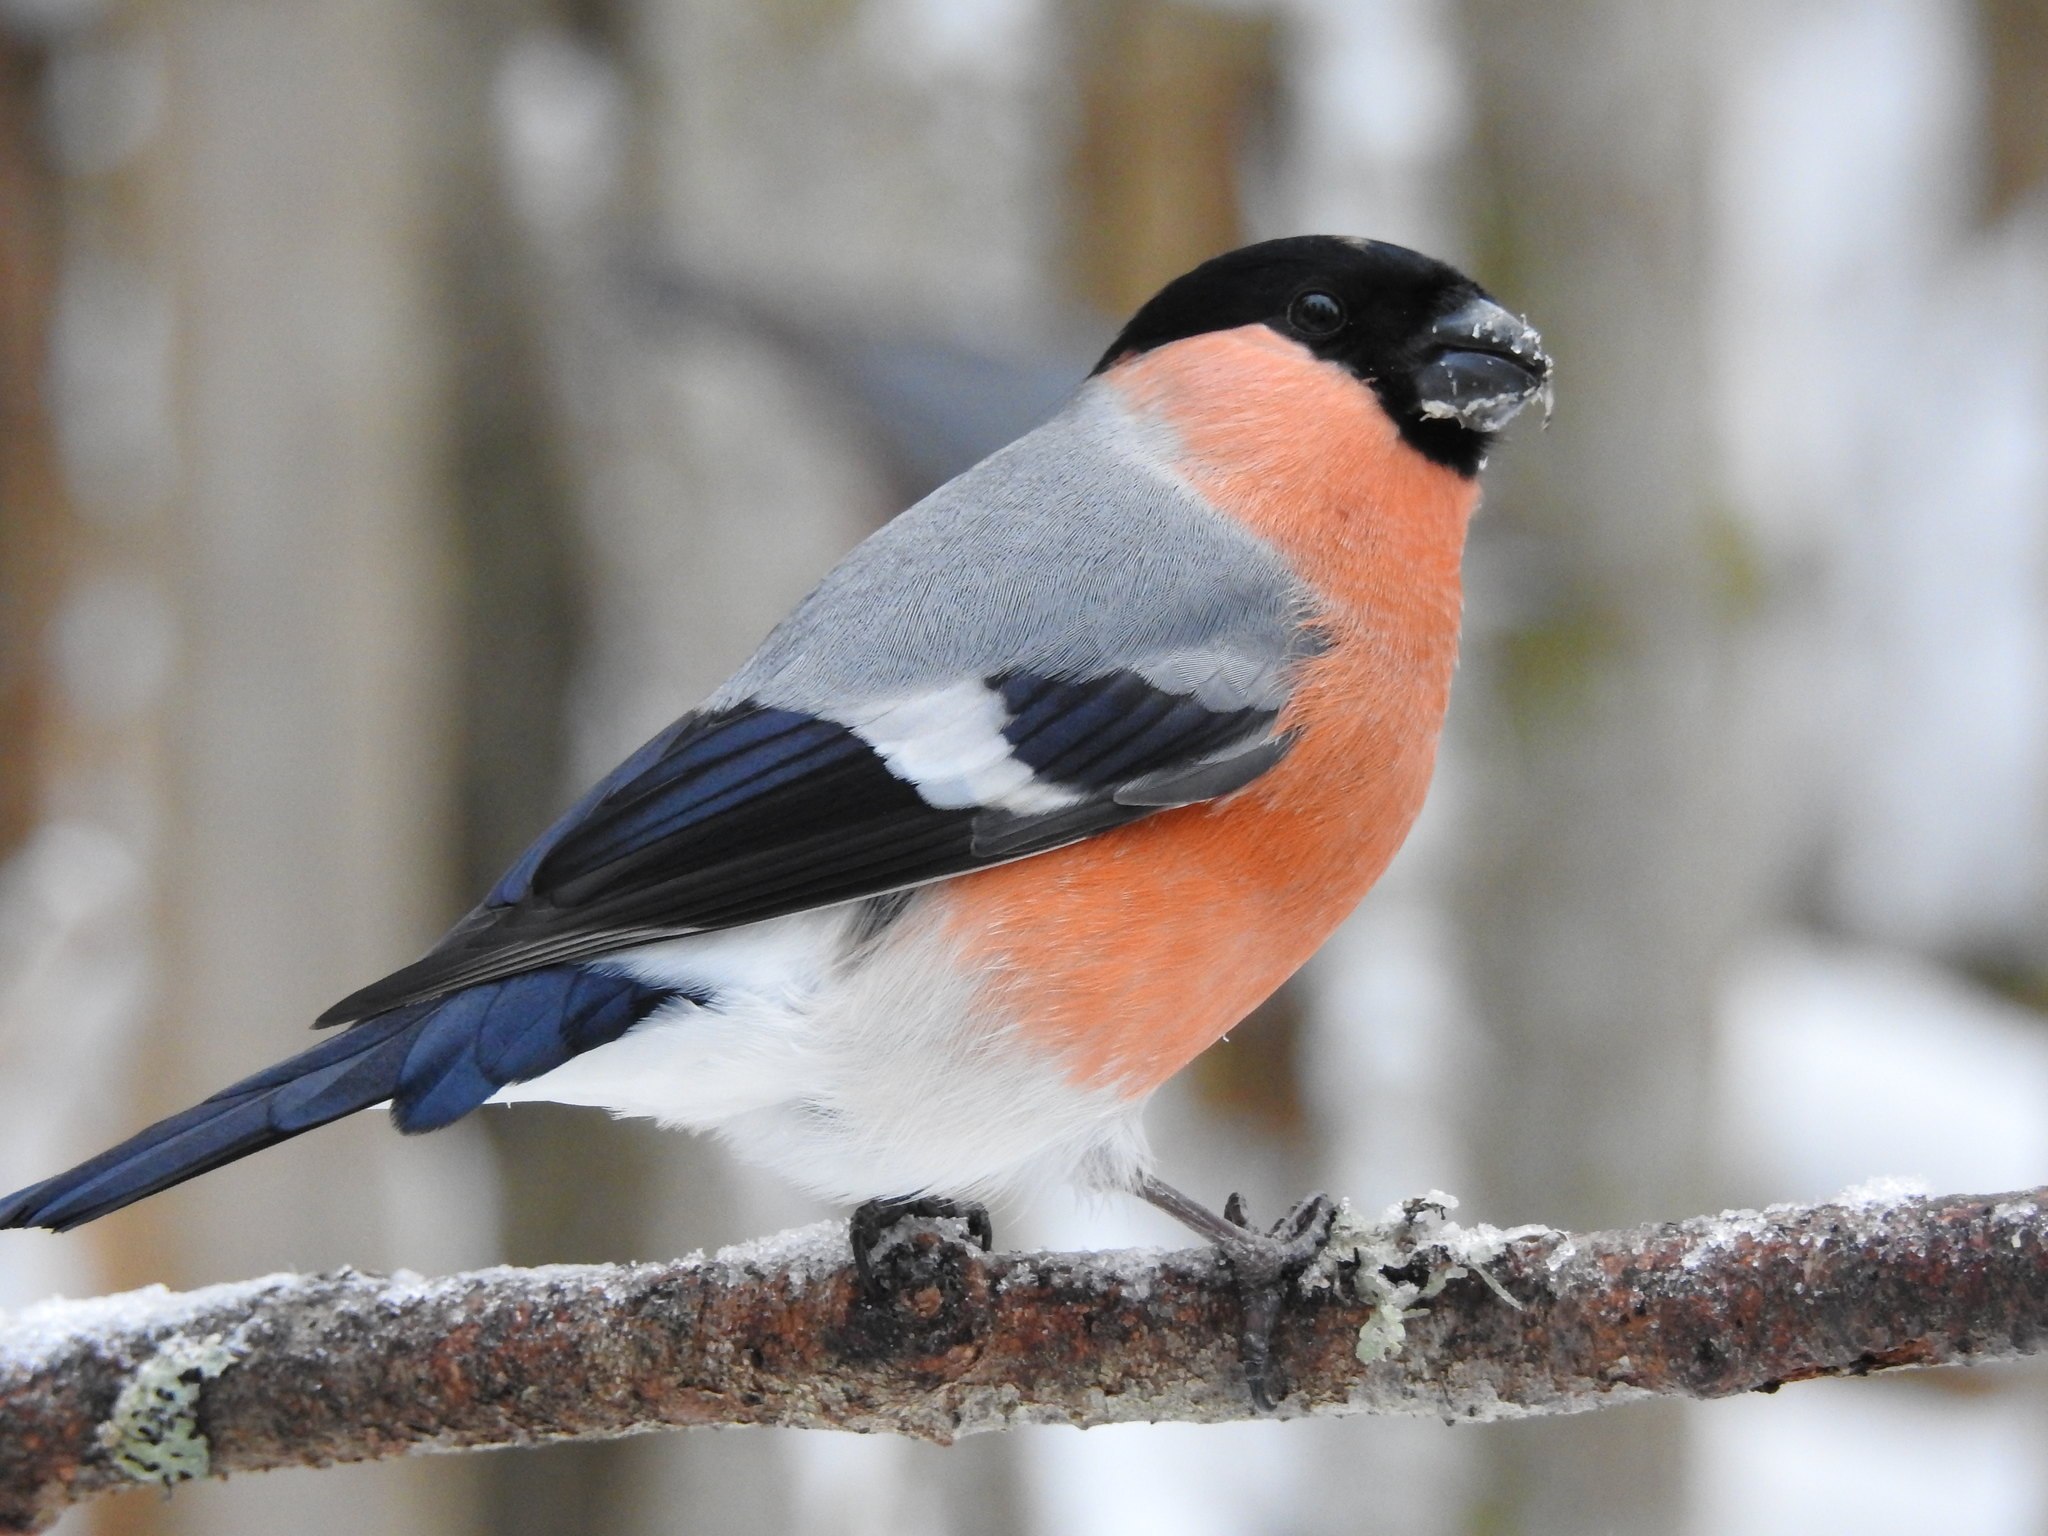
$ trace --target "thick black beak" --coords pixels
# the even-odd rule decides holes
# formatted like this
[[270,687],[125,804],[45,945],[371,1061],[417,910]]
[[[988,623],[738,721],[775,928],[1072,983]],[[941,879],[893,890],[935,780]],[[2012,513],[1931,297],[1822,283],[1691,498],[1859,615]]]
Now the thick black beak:
[[1553,365],[1533,327],[1489,299],[1474,298],[1437,321],[1428,332],[1430,354],[1414,375],[1422,415],[1429,418],[1454,420],[1471,430],[1492,433],[1504,428],[1531,400],[1541,398],[1546,422],[1551,411]]

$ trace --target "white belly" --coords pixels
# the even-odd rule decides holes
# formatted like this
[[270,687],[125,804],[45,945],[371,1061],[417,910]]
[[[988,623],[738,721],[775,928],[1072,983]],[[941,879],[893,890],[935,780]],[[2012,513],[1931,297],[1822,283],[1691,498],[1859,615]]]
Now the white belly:
[[620,952],[603,963],[644,979],[717,994],[716,1004],[671,1003],[615,1042],[595,1048],[534,1080],[501,1089],[493,1102],[538,1100],[587,1105],[719,1135],[741,1156],[826,1199],[845,1202],[926,1192],[981,1199],[1053,1180],[1123,1188],[1148,1161],[1137,1121],[1142,1102],[1073,1084],[1059,1066],[979,1000],[973,977],[962,975],[935,922],[943,892],[934,890],[865,947],[851,942],[858,907],[850,905]]

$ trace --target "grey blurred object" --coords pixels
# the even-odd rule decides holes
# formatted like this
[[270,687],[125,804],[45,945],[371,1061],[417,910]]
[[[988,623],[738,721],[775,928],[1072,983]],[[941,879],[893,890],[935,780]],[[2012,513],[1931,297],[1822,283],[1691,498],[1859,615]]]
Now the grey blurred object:
[[908,504],[1049,417],[1080,383],[1100,353],[1086,338],[1097,334],[1105,345],[1115,326],[1105,319],[1092,326],[1078,313],[1051,328],[1057,338],[1038,353],[982,348],[944,331],[869,330],[796,307],[775,308],[746,290],[669,265],[647,261],[622,263],[621,302],[667,326],[680,345],[684,324],[705,321],[732,328],[772,348],[791,365],[814,376],[872,438]]

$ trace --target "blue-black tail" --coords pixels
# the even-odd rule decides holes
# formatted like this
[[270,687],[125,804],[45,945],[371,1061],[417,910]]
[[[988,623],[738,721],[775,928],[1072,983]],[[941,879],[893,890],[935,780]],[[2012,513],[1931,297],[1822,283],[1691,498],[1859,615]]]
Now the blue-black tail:
[[577,1054],[613,1040],[679,993],[614,973],[566,964],[532,971],[376,1015],[141,1132],[99,1156],[0,1201],[0,1228],[37,1227],[69,1230],[178,1183],[362,1109],[390,1100],[394,1122],[406,1133],[438,1129],[482,1104],[502,1086],[538,1077]]

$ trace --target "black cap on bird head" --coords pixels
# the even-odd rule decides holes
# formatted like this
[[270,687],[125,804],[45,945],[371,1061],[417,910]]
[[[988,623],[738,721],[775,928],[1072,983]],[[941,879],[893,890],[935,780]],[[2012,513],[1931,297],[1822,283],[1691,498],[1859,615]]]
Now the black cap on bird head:
[[1099,373],[1127,357],[1195,336],[1260,323],[1301,344],[1317,357],[1342,365],[1371,387],[1408,444],[1431,460],[1471,476],[1482,466],[1491,438],[1533,400],[1541,400],[1548,415],[1553,368],[1536,332],[1453,267],[1414,251],[1382,242],[1317,234],[1267,241],[1214,257],[1166,286],[1133,317],[1095,367]]

